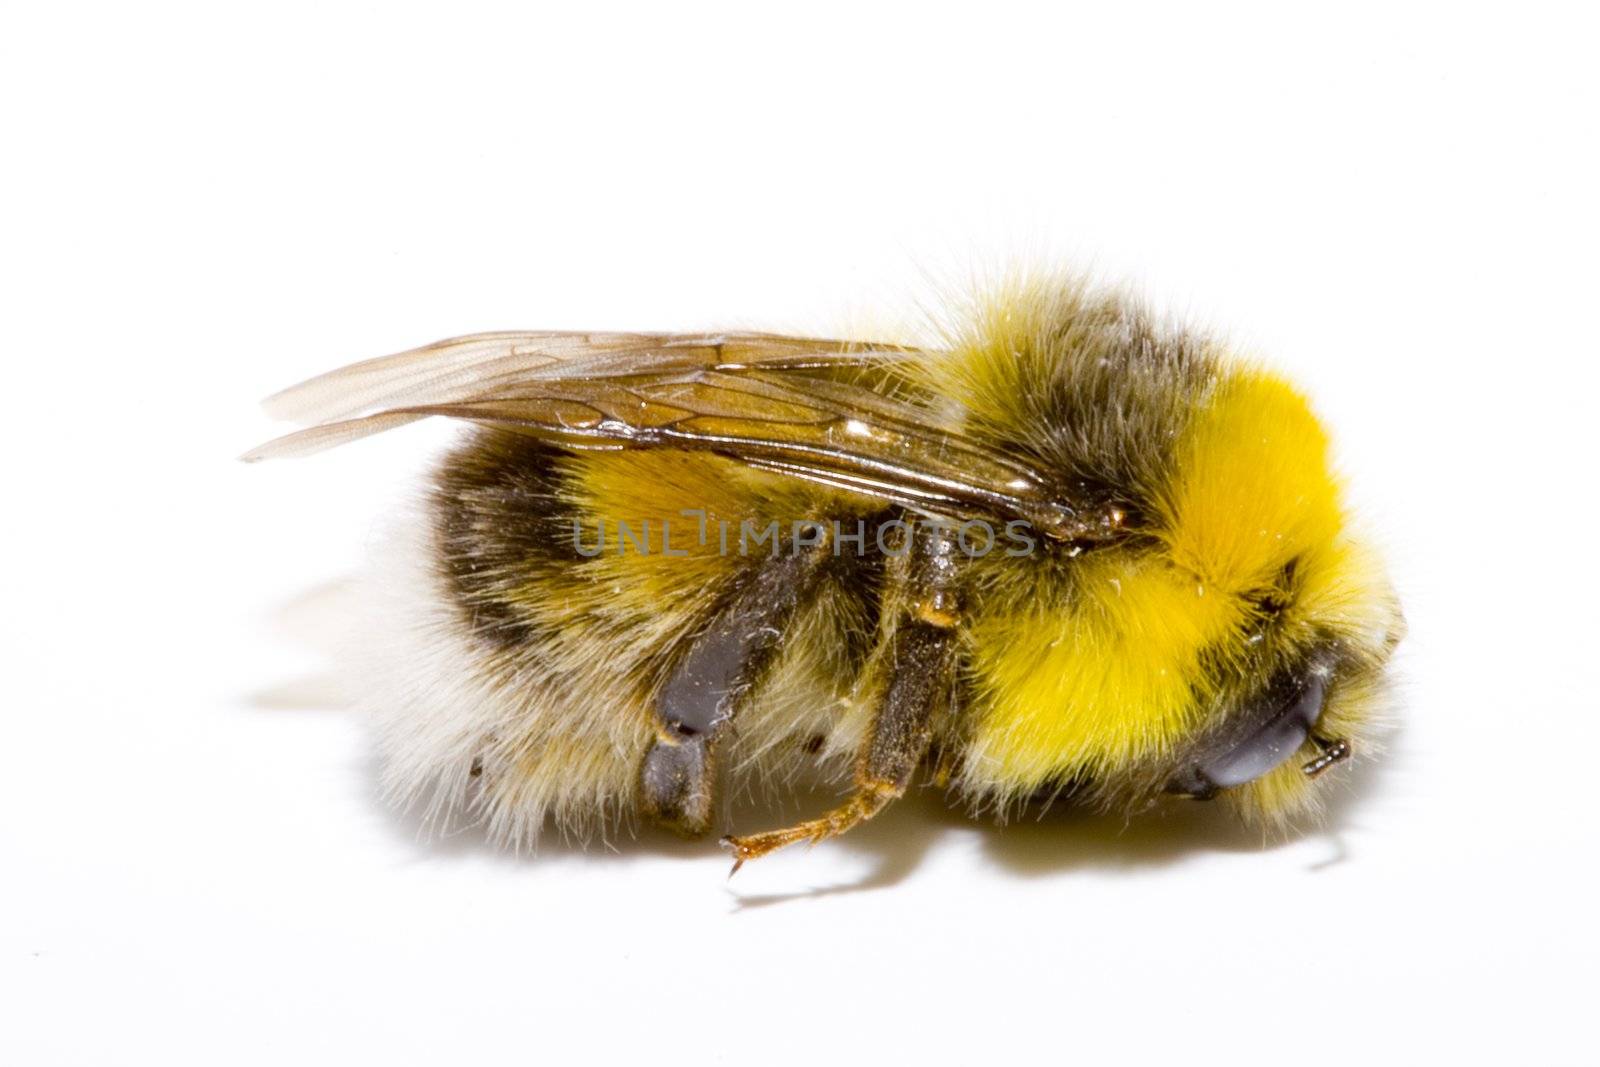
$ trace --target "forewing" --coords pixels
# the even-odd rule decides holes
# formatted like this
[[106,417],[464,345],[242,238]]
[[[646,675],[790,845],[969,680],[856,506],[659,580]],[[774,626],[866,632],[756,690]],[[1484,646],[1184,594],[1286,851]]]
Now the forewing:
[[1029,520],[1054,537],[1091,537],[1103,519],[1049,494],[1039,476],[1006,456],[962,438],[931,411],[851,379],[876,370],[892,376],[896,365],[921,354],[907,348],[765,334],[669,335],[653,334],[514,333],[477,335],[343,368],[280,393],[266,403],[271,413],[313,424],[246,454],[246,460],[311,453],[434,414],[512,428],[575,449],[666,448],[711,450],[768,469],[950,516]]
[[793,370],[867,365],[907,355],[911,350],[893,346],[863,345],[842,341],[756,333],[683,334],[550,332],[489,332],[450,339],[402,353],[356,363],[310,379],[270,397],[263,405],[273,417],[311,426],[406,405],[447,403],[485,394],[521,382],[557,379],[594,379],[695,370],[751,368]]

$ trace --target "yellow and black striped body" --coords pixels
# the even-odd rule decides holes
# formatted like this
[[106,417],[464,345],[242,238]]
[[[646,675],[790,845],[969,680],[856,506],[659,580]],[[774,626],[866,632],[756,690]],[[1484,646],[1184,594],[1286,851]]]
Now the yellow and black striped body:
[[[903,526],[929,517],[866,495],[811,484],[704,450],[571,451],[507,428],[479,429],[441,464],[411,556],[429,608],[397,649],[378,692],[391,785],[406,796],[428,795],[438,813],[468,813],[505,840],[532,840],[547,823],[582,833],[652,813],[640,785],[647,754],[663,739],[662,692],[722,611],[774,564],[770,545],[740,535],[777,526],[781,558],[797,522],[817,523],[825,534],[780,578],[797,592],[741,687],[709,779],[733,797],[750,784],[780,784],[805,764],[846,774],[871,747],[877,709],[895,678],[893,631],[911,621],[950,632],[950,694],[929,718],[924,743],[951,772],[948,785],[975,808],[997,811],[1062,790],[1100,804],[1136,804],[1163,792],[1228,744],[1286,677],[1318,676],[1319,733],[1364,740],[1383,702],[1383,668],[1403,625],[1379,564],[1351,535],[1324,433],[1302,397],[1280,379],[1201,341],[1155,328],[1135,307],[1064,284],[1036,283],[1002,294],[933,354],[910,355],[895,369],[899,392],[961,435],[1023,462],[1069,494],[1118,516],[1119,535],[1092,544],[1035,534],[961,554],[947,594],[960,611],[920,599],[895,546]],[[1314,805],[1314,785],[1295,759],[1221,792],[1247,814],[1274,822]],[[456,680],[433,678],[448,661]]]

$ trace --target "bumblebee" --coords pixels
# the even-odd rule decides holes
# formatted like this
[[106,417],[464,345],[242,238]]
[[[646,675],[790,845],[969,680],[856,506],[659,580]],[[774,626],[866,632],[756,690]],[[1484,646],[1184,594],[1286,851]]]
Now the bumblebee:
[[693,836],[709,831],[743,787],[783,784],[808,764],[850,784],[838,807],[792,826],[724,837],[738,864],[789,844],[840,835],[893,803],[921,771],[974,812],[1005,816],[1027,803],[1060,799],[1139,811],[1168,795],[1221,800],[1268,826],[1317,809],[1320,776],[1369,744],[1386,703],[1386,667],[1404,629],[1398,602],[1375,554],[1353,535],[1325,430],[1293,386],[1208,339],[1165,326],[1130,299],[1067,280],[1034,278],[967,307],[933,344],[913,346],[749,333],[493,333],[463,337],[333,371],[269,398],[268,411],[305,426],[243,458],[303,455],[432,416],[466,421],[474,428],[435,470],[419,516],[392,548],[366,701],[377,720],[388,790],[438,821],[476,820],[500,843],[531,844],[548,825],[579,836],[644,819]]

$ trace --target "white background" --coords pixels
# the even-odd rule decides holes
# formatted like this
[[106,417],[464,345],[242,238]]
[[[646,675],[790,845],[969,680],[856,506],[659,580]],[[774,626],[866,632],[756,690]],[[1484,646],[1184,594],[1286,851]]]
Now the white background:
[[[0,1055],[7,1063],[456,1062],[1387,1062],[1408,1054],[1587,1062],[1595,974],[1595,565],[1596,33],[1585,5],[1142,5],[442,6],[7,4],[0,20],[0,355],[5,371],[0,647],[6,689],[0,783]],[[882,317],[933,278],[959,280],[1017,256],[1079,264],[1272,359],[1306,384],[1337,433],[1357,501],[1386,546],[1409,614],[1401,727],[1385,760],[1352,777],[1327,829],[1268,844],[1200,807],[1145,821],[1067,819],[994,830],[915,798],[841,842],[757,862],[730,883],[717,848],[648,838],[611,852],[499,857],[470,835],[431,845],[379,804],[362,723],[331,704],[323,655],[305,637],[305,592],[351,572],[386,508],[449,431],[425,426],[312,460],[245,468],[232,457],[275,431],[254,405],[267,392],[334,365],[458,333],[493,328],[821,328]]]

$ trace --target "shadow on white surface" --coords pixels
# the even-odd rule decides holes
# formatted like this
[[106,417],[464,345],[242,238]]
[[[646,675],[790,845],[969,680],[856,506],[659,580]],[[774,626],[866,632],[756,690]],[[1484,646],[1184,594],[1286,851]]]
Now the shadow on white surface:
[[1141,871],[1164,867],[1207,853],[1268,852],[1310,838],[1323,837],[1332,843],[1329,857],[1307,867],[1315,873],[1343,862],[1349,855],[1341,831],[1355,822],[1359,810],[1380,785],[1385,764],[1375,761],[1354,764],[1331,791],[1323,822],[1269,835],[1247,826],[1222,806],[1174,799],[1140,815],[1103,814],[1063,805],[1002,825],[969,817],[932,789],[916,790],[884,814],[829,845],[872,856],[877,863],[867,875],[853,882],[772,894],[740,894],[734,886],[739,908],[762,907],[796,900],[889,888],[908,880],[935,849],[954,837],[976,838],[985,860],[1014,879],[1041,879],[1077,869],[1097,871]]

